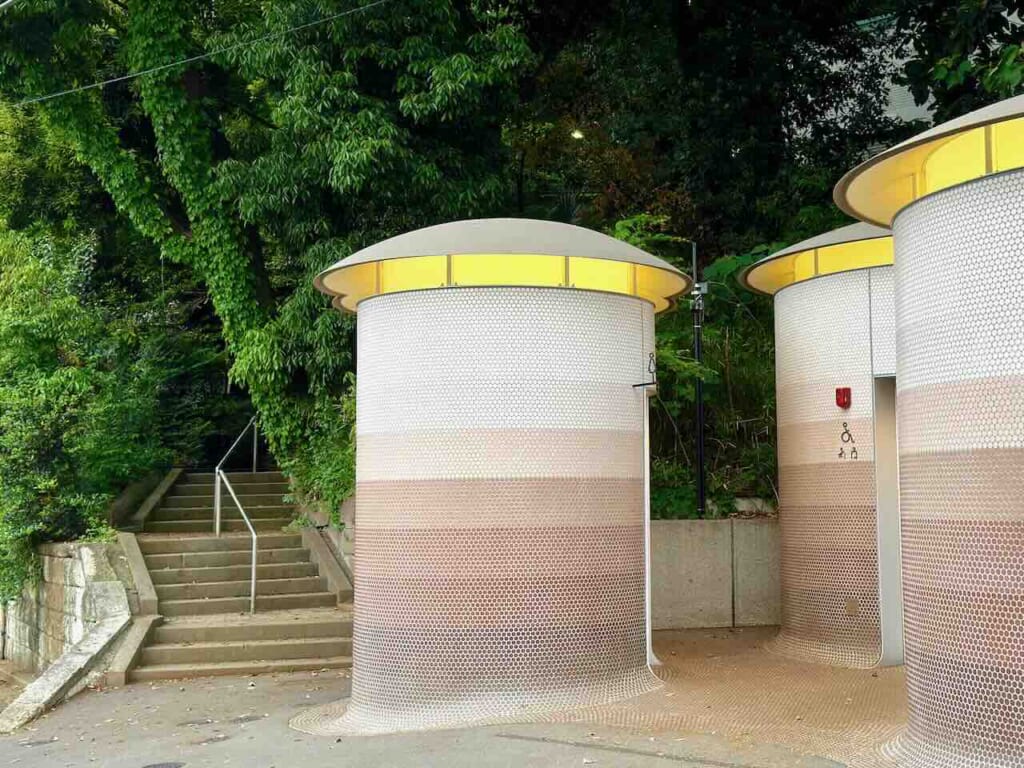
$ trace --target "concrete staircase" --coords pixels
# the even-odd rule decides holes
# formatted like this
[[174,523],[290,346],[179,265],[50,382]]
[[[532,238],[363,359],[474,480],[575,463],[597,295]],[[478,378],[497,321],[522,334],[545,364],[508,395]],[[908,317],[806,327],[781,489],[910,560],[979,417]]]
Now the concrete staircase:
[[[213,531],[214,509],[214,474],[198,472],[184,474],[164,498],[161,505],[150,515],[145,524],[145,531],[156,533],[209,533]],[[282,500],[289,489],[281,472],[258,472],[254,473],[230,473],[229,479],[239,499],[257,531],[278,531],[292,521],[294,509]],[[222,489],[222,532],[248,532],[246,525],[226,489]]]
[[222,497],[222,536],[213,535],[213,473],[188,473],[181,476],[146,521],[137,541],[157,596],[158,610],[164,621],[153,630],[135,668],[127,674],[131,681],[347,667],[351,664],[351,589],[331,590],[303,542],[302,534],[281,531],[292,520],[294,508],[282,500],[288,486],[279,472],[233,473],[228,478],[258,533],[256,614],[249,615],[251,536],[226,489]]

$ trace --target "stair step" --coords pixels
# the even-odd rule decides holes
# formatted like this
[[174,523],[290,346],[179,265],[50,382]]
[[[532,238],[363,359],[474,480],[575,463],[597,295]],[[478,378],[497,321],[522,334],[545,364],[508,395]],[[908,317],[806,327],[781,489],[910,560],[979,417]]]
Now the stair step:
[[[193,507],[177,508],[164,506],[154,510],[147,519],[146,523],[179,520],[202,520],[209,523],[211,532],[215,514],[213,505],[206,507]],[[243,507],[248,517],[252,520],[264,518],[291,518],[295,511],[294,507],[283,505],[272,506],[250,505],[243,500]],[[233,503],[227,499],[228,503],[222,505],[222,520],[242,520],[241,515]]]
[[[150,568],[150,575],[154,585],[165,585],[240,581],[249,579],[251,574],[251,565],[247,562],[243,564],[224,566],[176,568]],[[285,579],[318,576],[317,566],[310,562],[295,562],[257,565],[257,581],[273,579]]]
[[[147,566],[154,577],[163,570],[192,569],[244,566],[248,569],[252,552],[247,548],[243,550],[184,552],[144,555]],[[273,564],[297,564],[309,562],[309,550],[299,547],[272,549],[259,549],[257,553],[258,567]],[[261,546],[263,537],[257,538]]]
[[[242,550],[248,553],[251,547],[251,537],[247,535],[225,535],[218,537],[207,531],[203,531],[207,535],[193,536],[151,536],[145,533],[141,534],[137,538],[141,551],[145,554],[219,552]],[[301,547],[301,533],[279,533],[269,532],[258,537],[258,549],[263,550]]]
[[[211,493],[206,495],[173,496],[165,498],[160,508],[168,509],[206,508],[212,511],[214,507],[214,495]],[[279,507],[286,506],[282,493],[256,494],[241,494],[236,489],[236,494],[243,507],[247,510],[251,507]],[[222,495],[222,508],[234,507],[233,500],[225,489]]]
[[[283,474],[278,471],[240,472],[233,471],[225,473],[233,486],[238,483],[288,482]],[[197,483],[209,483],[212,488],[214,477],[214,472],[196,472],[191,471],[184,473],[177,482],[190,484]]]
[[[212,526],[212,520],[160,520],[148,521],[145,525],[145,531],[149,533],[171,533],[204,532],[209,531]],[[253,519],[252,524],[256,531],[279,531],[292,522],[292,517],[276,517],[272,518]],[[222,519],[221,530],[228,532],[236,532],[249,531],[245,521],[241,519]]]
[[[166,616],[204,615],[223,613],[240,613],[249,611],[249,597],[226,597],[203,599],[159,600],[159,612]],[[327,592],[320,592],[289,594],[260,595],[258,586],[256,604],[258,611],[295,609],[333,606],[337,604],[337,595]]]
[[[250,596],[251,583],[249,579],[235,581],[226,581],[207,583],[160,584],[154,586],[160,604],[164,601]],[[326,580],[318,576],[296,578],[272,579],[257,581],[256,595],[278,595],[317,592],[326,590]]]
[[346,668],[351,668],[351,656],[336,656],[316,659],[286,659],[276,660],[227,662],[199,664],[195,663],[146,666],[135,668],[128,673],[128,679],[133,682],[157,680],[184,679],[223,675],[244,675]]
[[351,655],[351,639],[334,637],[318,638],[232,641],[224,642],[202,642],[191,644],[151,644],[142,651],[141,666],[221,662],[260,661],[347,656]]
[[[287,482],[242,482],[236,483],[232,481],[232,487],[239,496],[251,494],[279,494],[283,495],[289,492],[289,486]],[[193,483],[176,482],[164,497],[169,499],[184,496],[208,496],[212,498],[214,494],[214,484],[212,480],[209,482]]]
[[[330,613],[322,617],[297,615],[286,615],[285,619],[271,614],[258,614],[233,623],[215,623],[217,618],[212,616],[200,622],[190,619],[170,619],[155,629],[151,642],[157,644],[169,644],[294,639],[327,637],[336,638],[350,638],[352,633],[352,618],[350,613],[329,608]],[[230,619],[243,619],[231,615]]]

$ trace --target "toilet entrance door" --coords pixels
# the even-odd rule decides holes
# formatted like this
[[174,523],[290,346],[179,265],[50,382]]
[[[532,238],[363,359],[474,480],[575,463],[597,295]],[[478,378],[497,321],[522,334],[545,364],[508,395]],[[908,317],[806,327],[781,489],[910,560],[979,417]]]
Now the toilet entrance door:
[[878,538],[879,588],[882,641],[881,665],[886,666],[903,664],[903,610],[902,591],[898,455],[896,409],[896,386],[894,377],[877,377],[874,388],[874,420],[876,499]]

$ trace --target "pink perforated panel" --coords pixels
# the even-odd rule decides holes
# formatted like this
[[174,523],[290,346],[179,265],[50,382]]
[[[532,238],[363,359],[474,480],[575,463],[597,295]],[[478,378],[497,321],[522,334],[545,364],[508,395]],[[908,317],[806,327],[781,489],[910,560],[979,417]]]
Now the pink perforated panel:
[[653,348],[653,314],[650,305],[629,297],[566,290],[521,288],[466,288],[388,295],[363,302],[359,309],[357,491],[352,696],[345,715],[332,731],[371,733],[491,722],[564,707],[605,702],[645,692],[658,684],[646,664],[644,572],[643,437],[644,391],[632,385],[648,380],[647,355]]
[[[891,288],[890,267],[824,276],[790,286],[775,295],[776,361],[782,589],[782,626],[770,649],[794,658],[849,667],[871,667],[879,662],[881,654],[878,547],[874,461],[873,360],[872,329],[883,335],[891,320],[871,317],[873,302],[883,314]],[[836,405],[835,389],[848,386],[852,393],[852,406],[846,411]],[[873,295],[872,279],[879,283],[878,296]]]
[[985,178],[923,198],[900,213],[894,227],[896,249],[900,460],[906,625],[906,666],[909,701],[908,730],[897,745],[901,764],[913,768],[1021,768],[1024,764],[1024,454],[1024,337],[1020,318],[1024,292],[1024,172],[1018,171]]

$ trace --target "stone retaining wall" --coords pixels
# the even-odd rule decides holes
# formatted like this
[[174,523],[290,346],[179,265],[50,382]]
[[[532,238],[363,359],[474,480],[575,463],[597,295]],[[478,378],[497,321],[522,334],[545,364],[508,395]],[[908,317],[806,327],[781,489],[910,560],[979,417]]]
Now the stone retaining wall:
[[125,589],[132,584],[123,552],[115,543],[49,543],[40,546],[38,550],[42,562],[41,579],[25,588],[21,597],[5,606],[5,614],[0,620],[5,629],[3,640],[3,656],[18,669],[39,674],[73,646],[81,641],[92,627],[115,614],[128,611],[129,594]]

